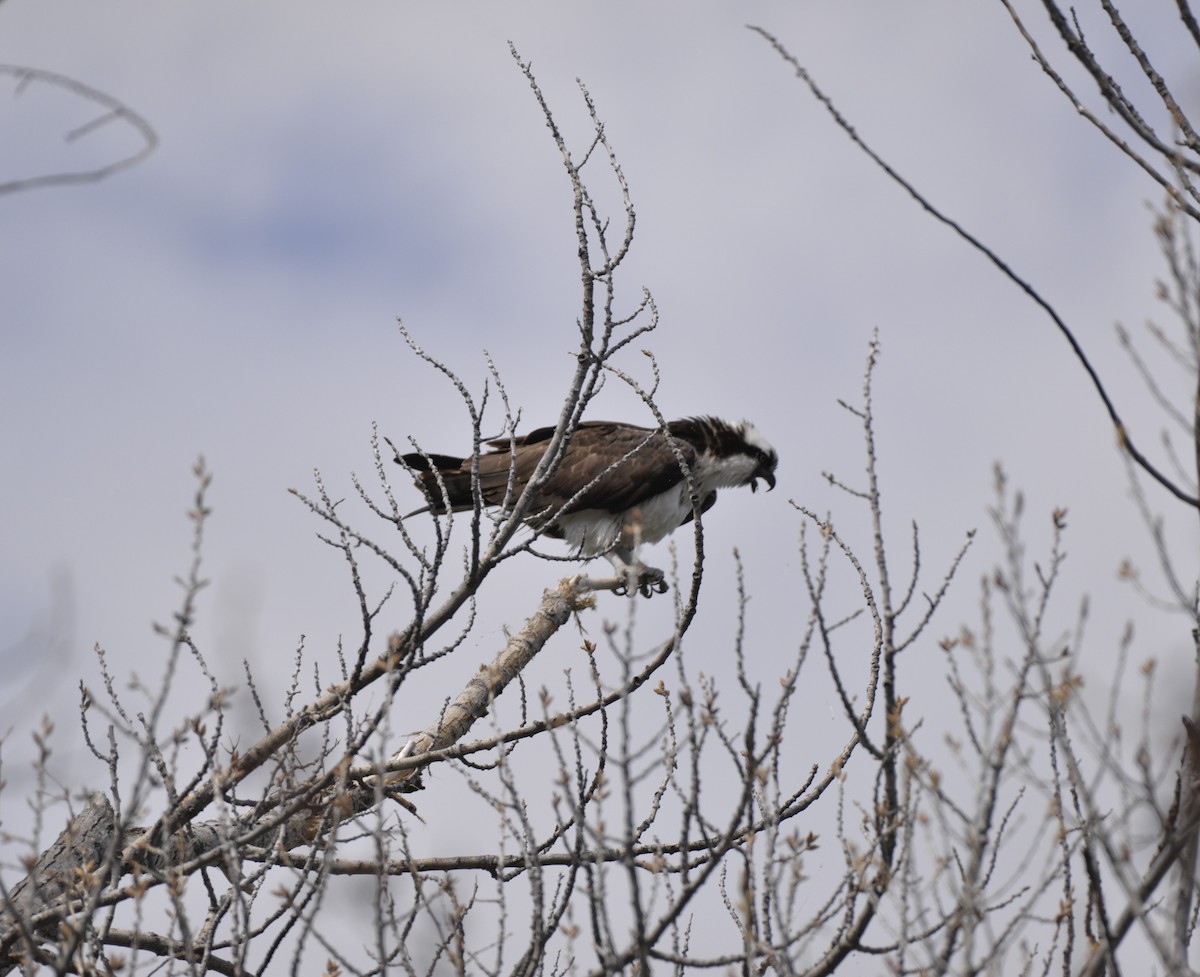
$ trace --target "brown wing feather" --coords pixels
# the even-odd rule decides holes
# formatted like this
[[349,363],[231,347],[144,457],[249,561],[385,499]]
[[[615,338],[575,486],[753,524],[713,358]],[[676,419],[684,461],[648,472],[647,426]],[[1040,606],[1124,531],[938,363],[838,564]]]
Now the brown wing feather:
[[[681,482],[682,474],[676,458],[662,433],[653,429],[602,421],[582,422],[575,431],[560,466],[532,503],[531,512],[556,512],[575,496],[581,487],[596,481],[567,511],[595,508],[610,512],[625,511]],[[499,439],[489,442],[492,450],[479,456],[479,486],[484,505],[502,504],[509,486],[510,468],[515,464],[516,473],[512,498],[518,497],[532,476],[552,438],[555,427],[543,427],[513,440]],[[456,511],[471,508],[471,459],[430,455],[444,483],[452,509]],[[419,484],[434,512],[446,511],[436,477],[420,454],[407,454],[402,460],[418,472]],[[689,465],[694,464],[696,452],[690,443],[677,439],[676,443]],[[645,442],[630,459],[619,462]]]
[[[603,422],[592,422],[577,429],[559,469],[539,495],[538,503],[558,509],[567,503],[582,486],[599,479],[568,511],[594,508],[610,512],[626,511],[682,481],[682,473],[674,455],[662,434],[651,429]],[[694,462],[695,452],[688,443],[678,443],[689,465]],[[636,449],[636,454],[621,463],[622,459]]]

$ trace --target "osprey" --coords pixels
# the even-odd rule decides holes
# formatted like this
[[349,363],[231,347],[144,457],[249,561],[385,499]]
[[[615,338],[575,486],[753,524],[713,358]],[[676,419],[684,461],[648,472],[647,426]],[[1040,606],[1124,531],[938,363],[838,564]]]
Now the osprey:
[[[585,559],[604,554],[628,587],[635,586],[645,595],[666,590],[662,571],[643,565],[637,556],[638,544],[657,542],[693,518],[692,487],[704,512],[715,503],[718,488],[749,485],[754,492],[760,477],[773,490],[778,453],[749,421],[733,423],[712,417],[692,417],[667,423],[672,445],[661,430],[605,421],[581,422],[571,436],[557,470],[532,500],[524,521],[536,531],[569,542]],[[483,506],[513,504],[528,484],[554,434],[554,427],[544,427],[514,439],[503,438],[487,442],[491,450],[478,456],[478,492]],[[411,453],[396,458],[412,471],[429,505],[416,513],[430,511],[437,514],[471,509],[474,504],[472,457]],[[691,475],[691,487],[678,462],[682,456]]]

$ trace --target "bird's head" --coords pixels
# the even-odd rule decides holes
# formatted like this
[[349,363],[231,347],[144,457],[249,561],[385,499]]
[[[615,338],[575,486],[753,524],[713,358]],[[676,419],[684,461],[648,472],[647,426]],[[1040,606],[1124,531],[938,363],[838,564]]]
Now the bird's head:
[[752,492],[757,490],[757,481],[761,478],[767,485],[769,490],[773,490],[776,485],[775,471],[778,463],[778,453],[753,425],[747,421],[742,421],[740,427],[740,432],[744,445],[742,452],[754,462],[754,466],[747,479]]
[[749,485],[755,491],[759,479],[765,481],[769,489],[773,489],[776,483],[775,472],[778,460],[777,452],[752,423],[747,421],[731,422],[714,417],[696,417],[673,423],[677,433],[685,436],[701,449],[704,460],[702,480],[706,490]]

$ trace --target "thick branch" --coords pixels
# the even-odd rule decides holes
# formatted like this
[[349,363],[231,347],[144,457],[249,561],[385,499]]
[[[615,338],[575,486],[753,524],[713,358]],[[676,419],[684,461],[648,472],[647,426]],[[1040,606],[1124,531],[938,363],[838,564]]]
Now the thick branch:
[[[240,844],[263,834],[278,835],[278,842],[286,851],[313,841],[316,836],[370,809],[392,790],[415,790],[420,766],[388,774],[386,786],[371,778],[364,782],[347,784],[347,762],[300,789],[292,788],[265,802],[256,814],[236,823],[208,822],[188,825],[186,831],[177,831],[160,847],[151,843],[154,831],[142,831],[123,855],[122,874],[136,866],[156,872],[174,871],[185,874],[219,858],[219,849],[233,837]],[[30,872],[5,899],[0,928],[0,945],[10,947],[22,937],[31,944],[54,933],[63,912],[47,916],[30,930],[29,921],[49,909],[60,909],[64,896],[79,896],[81,881],[95,878],[92,873],[109,858],[117,823],[108,801],[99,795],[40,857]],[[540,606],[492,662],[482,668],[434,723],[410,739],[398,756],[410,758],[457,743],[572,614],[592,605],[593,581],[581,576],[564,580],[556,590],[544,592]],[[0,975],[10,970],[18,961],[12,955],[0,958]],[[394,635],[389,647],[393,653],[400,643]],[[219,783],[232,783],[232,778],[214,778]],[[263,819],[262,808],[274,813]]]
[[[91,798],[86,808],[70,822],[53,844],[40,855],[25,878],[3,896],[3,913],[0,917],[0,946],[11,949],[20,939],[28,950],[41,938],[54,937],[67,915],[66,906],[67,899],[84,897],[100,888],[101,881],[94,873],[109,859],[115,827],[114,811],[104,795],[96,794]],[[6,948],[0,955],[0,974],[7,974],[19,963],[19,955]],[[31,919],[52,909],[56,910],[33,926]]]
[[[462,691],[446,708],[436,722],[413,735],[392,760],[418,757],[429,752],[444,749],[460,741],[478,719],[484,716],[492,702],[536,655],[555,632],[577,611],[595,606],[589,594],[593,588],[587,577],[577,576],[562,581],[557,589],[545,591],[539,608],[527,621],[520,632],[510,637],[506,645],[488,665],[482,667]],[[384,780],[389,785],[408,784],[418,778],[420,766],[389,773]]]

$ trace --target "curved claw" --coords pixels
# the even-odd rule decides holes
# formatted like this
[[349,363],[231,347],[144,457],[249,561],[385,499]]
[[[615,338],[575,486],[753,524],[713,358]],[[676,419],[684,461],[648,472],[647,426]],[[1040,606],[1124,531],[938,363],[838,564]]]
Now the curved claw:
[[639,594],[647,598],[656,593],[661,594],[667,593],[669,589],[664,572],[658,568],[650,567],[638,563],[631,565],[625,564],[617,567],[615,586],[605,587],[618,596],[632,596]]
[[665,580],[663,571],[656,568],[642,568],[638,575],[637,585],[639,593],[644,597],[649,598],[655,593],[661,594],[666,593],[669,588]]

